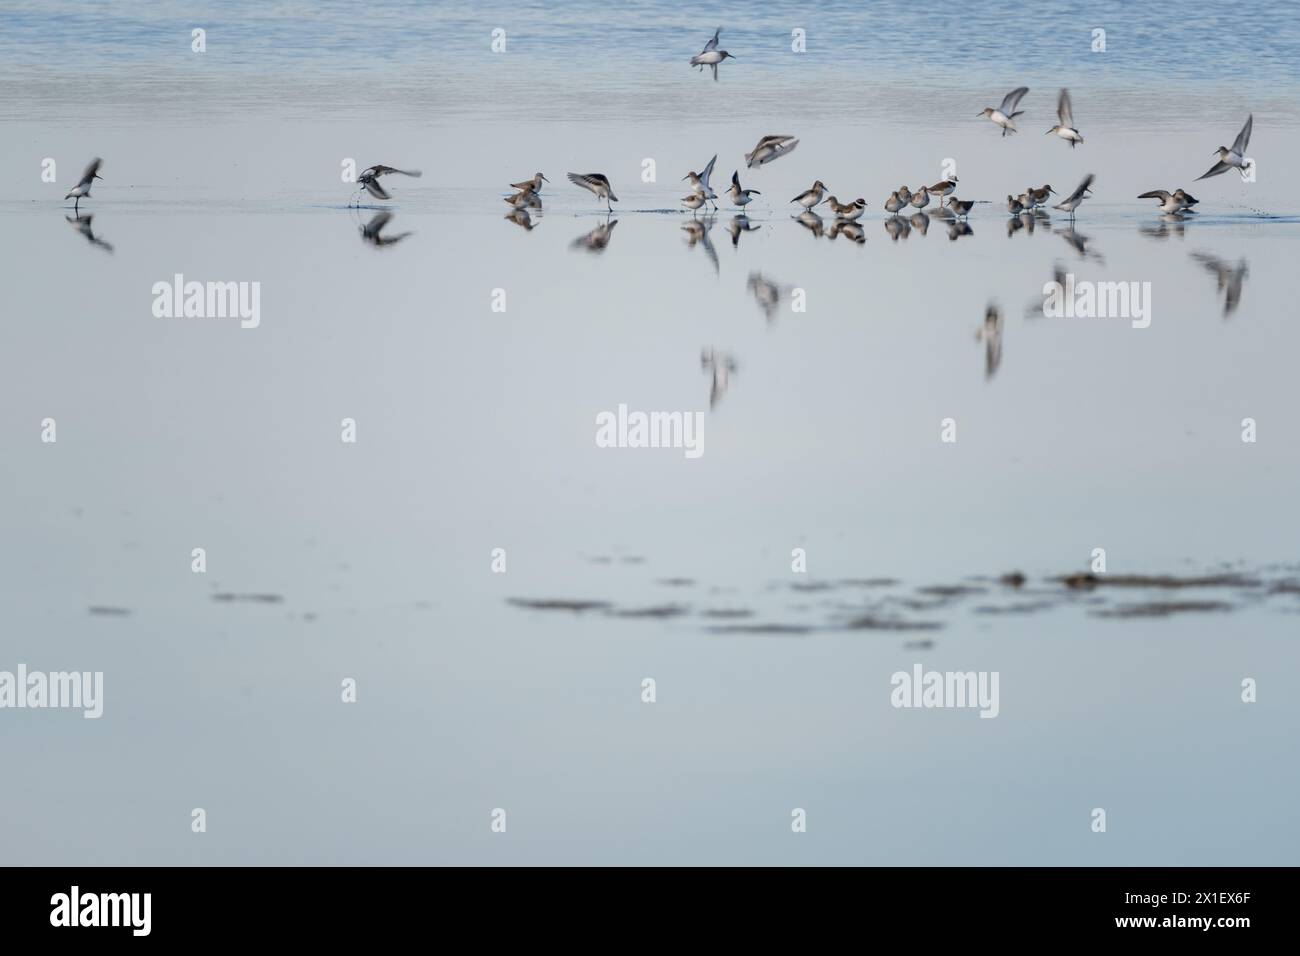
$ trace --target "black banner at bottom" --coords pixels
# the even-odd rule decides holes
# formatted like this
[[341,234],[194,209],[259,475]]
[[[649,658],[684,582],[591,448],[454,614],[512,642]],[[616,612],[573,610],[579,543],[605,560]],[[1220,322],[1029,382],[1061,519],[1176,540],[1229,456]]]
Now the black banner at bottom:
[[35,868],[0,870],[0,922],[10,943],[35,937],[81,944],[132,940],[193,941],[398,942],[437,924],[444,932],[469,931],[491,945],[515,938],[537,945],[569,938],[675,940],[710,938],[802,941],[842,930],[874,937],[921,932],[924,941],[1024,939],[1131,936],[1139,944],[1202,938],[1223,946],[1262,930],[1268,937],[1287,932],[1292,869],[1131,868],[626,869],[260,868]]

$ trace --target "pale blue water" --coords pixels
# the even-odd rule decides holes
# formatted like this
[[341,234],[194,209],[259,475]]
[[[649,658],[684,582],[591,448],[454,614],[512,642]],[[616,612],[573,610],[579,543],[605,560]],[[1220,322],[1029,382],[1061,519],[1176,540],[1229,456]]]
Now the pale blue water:
[[[666,5],[19,3],[0,17],[0,602],[0,666],[105,671],[105,715],[0,710],[0,816],[0,861],[20,863],[1296,863],[1298,597],[1295,299],[1300,206],[1286,186],[1300,140],[1296,17],[1206,4],[975,4],[932,13],[901,4]],[[1048,180],[1065,193],[1087,172],[1098,180],[1072,231],[1060,216],[1010,235],[1000,206],[977,205],[962,236],[937,219],[895,240],[880,213],[890,189],[938,180],[955,159],[964,197],[990,200]],[[1001,672],[1001,716],[892,709],[889,675],[914,665]],[[1084,279],[1151,283],[1152,326],[1032,314],[1057,264]],[[154,318],[150,287],[174,276],[262,282],[262,326]],[[618,406],[705,412],[705,455],[595,448],[594,415]],[[714,154],[763,194],[734,246],[725,209],[692,246],[679,177]],[[339,173],[344,158],[423,168],[423,179],[396,181],[390,248],[367,246]],[[790,219],[786,201],[816,178],[869,202],[863,244],[817,237]],[[1069,590],[1051,578],[1084,569],[1102,546],[1112,574],[1243,573],[1250,586]],[[1258,181],[1195,180],[1253,110]],[[606,220],[563,172],[605,170],[619,193],[609,245],[593,254],[579,242]],[[552,181],[530,230],[505,220],[504,187],[541,169]],[[1021,136],[1006,140],[974,113],[1020,82],[1031,86]],[[99,247],[67,224],[63,193],[95,154],[105,177],[85,204]],[[1136,193],[1183,185],[1201,199],[1199,216],[1163,222]],[[740,165],[760,134],[789,131],[802,137],[796,153],[758,171]],[[720,22],[733,53],[717,83],[685,66]],[[1045,137],[1060,84],[1071,86],[1083,148]],[[1005,313],[1001,361],[990,378],[977,330],[990,301]],[[735,356],[731,386],[711,411],[704,348]],[[1212,603],[1213,608],[1120,619],[1106,614],[1165,601]],[[609,611],[534,610],[511,599],[606,601]],[[1212,263],[1242,271],[1240,299],[1231,309]],[[768,316],[749,282],[759,273],[784,296]],[[852,629],[864,615],[933,630]],[[225,593],[280,595],[279,604],[213,600]],[[1021,592],[995,580],[1015,568],[1031,576]],[[358,704],[339,702],[339,681],[357,678]],[[357,445],[339,442],[341,418],[358,420]],[[190,833],[191,808],[208,810],[209,833]],[[808,809],[808,833],[790,833],[791,808]],[[508,834],[490,833],[492,808],[508,809]],[[58,444],[38,441],[45,416],[58,419]],[[195,546],[208,548],[208,574],[189,572]],[[208,30],[208,53],[190,53],[191,28]],[[789,52],[792,28],[807,29],[809,53]],[[959,421],[955,446],[937,441],[946,416]],[[1095,806],[1108,809],[1109,833],[1088,830]],[[808,550],[808,574],[790,572],[792,548]],[[1258,703],[1239,701],[1242,678],[1259,681]],[[640,702],[642,678],[658,680],[658,703]],[[1258,421],[1259,442],[1240,442],[1242,418]],[[493,28],[507,30],[507,54],[489,51]],[[489,569],[494,547],[508,550],[506,574]],[[40,181],[44,158],[57,160],[58,182]],[[950,599],[924,588],[975,588]]]

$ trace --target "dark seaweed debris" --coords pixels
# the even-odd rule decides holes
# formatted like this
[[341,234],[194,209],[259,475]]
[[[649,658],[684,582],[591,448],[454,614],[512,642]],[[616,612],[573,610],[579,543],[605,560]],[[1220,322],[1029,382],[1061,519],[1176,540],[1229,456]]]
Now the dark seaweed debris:
[[937,630],[943,627],[942,622],[928,621],[907,621],[894,618],[888,619],[867,615],[849,620],[843,627],[849,630],[910,631],[922,631]]
[[678,605],[664,605],[642,608],[618,609],[612,609],[606,612],[611,616],[622,618],[640,618],[663,619],[679,617],[689,613],[689,609]]
[[226,592],[219,592],[211,595],[212,600],[224,603],[244,602],[249,603],[279,604],[284,601],[283,596],[276,594],[241,594]]
[[1198,612],[1215,612],[1232,610],[1232,605],[1226,602],[1216,601],[1174,601],[1172,602],[1151,602],[1121,605],[1089,612],[1094,616],[1106,618],[1133,618],[1164,617],[1179,613]]
[[719,625],[708,628],[711,632],[721,634],[771,634],[800,635],[813,632],[815,627],[800,625],[774,624],[736,624],[734,625]]
[[578,613],[593,610],[606,610],[612,607],[611,602],[588,600],[547,599],[532,599],[510,598],[506,602],[514,606],[535,610],[553,610],[568,611]]

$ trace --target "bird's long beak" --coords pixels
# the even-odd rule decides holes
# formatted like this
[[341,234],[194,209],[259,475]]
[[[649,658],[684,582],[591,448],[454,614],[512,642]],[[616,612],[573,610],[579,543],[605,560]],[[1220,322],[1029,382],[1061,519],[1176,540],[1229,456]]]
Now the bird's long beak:
[[549,178],[548,180],[544,175],[541,177],[544,182],[550,182]]

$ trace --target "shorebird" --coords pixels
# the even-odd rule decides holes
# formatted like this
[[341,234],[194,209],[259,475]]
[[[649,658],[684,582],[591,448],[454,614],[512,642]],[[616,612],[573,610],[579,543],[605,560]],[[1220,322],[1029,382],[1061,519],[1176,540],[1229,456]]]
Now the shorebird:
[[1045,205],[1050,195],[1054,195],[1054,191],[1050,184],[1046,184],[1040,188],[1028,187],[1026,193],[1033,201],[1034,206]]
[[1091,185],[1095,178],[1093,174],[1087,174],[1074,192],[1064,200],[1053,207],[1068,212],[1072,221],[1075,216],[1075,212],[1084,199],[1091,196]]
[[976,201],[968,200],[960,200],[955,197],[949,201],[948,206],[957,217],[966,217],[969,213]]
[[732,355],[708,349],[703,351],[701,357],[701,366],[703,371],[712,372],[712,383],[710,397],[710,408],[713,409],[729,387],[731,375],[737,371],[737,363]]
[[990,380],[997,371],[1002,359],[1003,316],[1000,307],[995,303],[991,303],[987,306],[983,326],[976,332],[976,340],[985,343],[986,373],[986,380]]
[[894,191],[884,203],[885,210],[892,214],[896,214],[901,210],[906,207],[907,201],[902,198],[898,191]]
[[1161,213],[1180,213],[1198,202],[1180,189],[1175,193],[1171,193],[1165,190],[1153,190],[1141,194],[1136,198],[1154,198],[1160,201],[1158,208]]
[[1198,204],[1199,200],[1187,193],[1182,188],[1178,188],[1173,194],[1176,199],[1183,203],[1184,211],[1194,211],[1190,208]]
[[697,193],[691,193],[681,199],[681,203],[691,210],[698,210],[708,201],[704,195]]
[[751,168],[764,165],[792,152],[799,143],[797,138],[787,135],[769,135],[761,138],[752,152],[745,154],[747,167]]
[[859,198],[850,203],[844,204],[839,203],[833,195],[824,200],[838,219],[846,221],[855,221],[863,215],[867,204],[863,198]]
[[1001,134],[1004,138],[1008,131],[1017,132],[1013,119],[1023,114],[1023,111],[1016,111],[1016,107],[1021,99],[1028,91],[1028,87],[1018,87],[1006,95],[998,108],[987,107],[977,117],[986,117],[1002,128]]
[[1248,275],[1248,266],[1243,258],[1235,266],[1210,254],[1200,252],[1192,253],[1192,257],[1216,277],[1218,290],[1225,293],[1224,318],[1229,317],[1237,308],[1240,302],[1243,281]]
[[1220,146],[1216,151],[1219,161],[1209,170],[1197,179],[1199,180],[1219,175],[1231,168],[1238,168],[1243,174],[1248,164],[1244,154],[1248,147],[1253,125],[1253,112],[1236,138],[1231,148]]
[[727,51],[718,49],[719,36],[721,28],[719,26],[714,36],[706,45],[701,53],[691,58],[690,65],[702,68],[707,65],[711,68],[714,80],[718,80],[718,65],[726,59],[735,57]]
[[512,196],[508,197],[504,197],[503,201],[517,209],[525,209],[530,207],[541,208],[541,200],[537,193],[529,189],[524,189]]
[[1022,206],[1023,211],[1032,212],[1038,203],[1035,197],[1033,187],[1029,187],[1025,192],[1018,195],[1017,200]]
[[1014,217],[1018,217],[1024,210],[1024,205],[1020,200],[1009,194],[1007,196],[1007,209],[1009,214]]
[[588,233],[581,235],[571,242],[570,248],[576,250],[580,249],[597,254],[603,252],[611,240],[613,230],[619,220],[608,219]]
[[1059,95],[1058,104],[1058,124],[1047,131],[1045,135],[1054,133],[1063,139],[1069,142],[1072,148],[1084,142],[1083,138],[1073,124],[1071,99],[1068,89],[1062,88]]
[[382,230],[393,219],[393,214],[385,209],[375,214],[371,220],[360,228],[363,241],[380,248],[396,244],[413,233],[409,231],[386,237],[381,235]]
[[918,192],[913,194],[910,199],[910,204],[919,210],[925,208],[930,202],[930,195],[927,187],[922,186]]
[[82,177],[78,184],[65,195],[65,199],[74,197],[74,215],[79,215],[78,206],[80,198],[90,198],[90,193],[94,180],[103,178],[98,175],[98,171],[102,163],[102,159],[97,157],[93,159],[84,172]]
[[113,246],[106,241],[95,236],[91,225],[93,218],[93,213],[85,216],[78,214],[74,217],[64,217],[66,221],[94,246],[101,248],[111,254],[114,250]]
[[580,187],[591,191],[598,199],[602,198],[606,199],[608,208],[612,212],[612,201],[618,201],[617,197],[612,192],[611,184],[605,175],[599,173],[583,174],[570,173],[566,176],[571,182]]
[[[709,162],[700,173],[690,172],[682,179],[688,180],[694,194],[701,196],[704,200],[713,200],[716,208],[716,195],[709,185],[709,181],[717,158],[716,154]],[[698,208],[697,205],[690,208]]]
[[[699,55],[701,56],[717,49],[719,44],[719,40],[721,27],[719,26],[715,31],[714,35],[706,44]],[[697,64],[697,71],[702,71],[704,64]]]
[[537,172],[532,179],[517,183],[510,184],[513,188],[520,192],[530,191],[536,194],[540,194],[542,182],[550,182],[541,172]]
[[933,195],[938,195],[940,198],[940,205],[944,206],[944,199],[953,192],[958,181],[957,177],[954,176],[951,180],[945,180],[928,187],[928,191]]
[[912,194],[909,187],[905,185],[899,187],[898,192],[899,197],[905,203],[909,203],[912,197]]
[[422,172],[418,170],[407,171],[383,165],[376,165],[363,170],[357,180],[359,187],[377,199],[388,200],[392,198],[380,183],[379,178],[386,175],[397,174],[415,178],[422,176]]
[[733,171],[732,184],[729,190],[729,194],[734,206],[741,208],[747,206],[751,202],[754,195],[762,195],[759,191],[752,189],[746,189],[742,188],[738,177],[738,171]]
[[811,187],[793,198],[790,202],[797,203],[804,207],[806,210],[810,210],[822,201],[826,189],[825,184],[818,180]]

